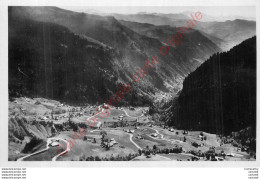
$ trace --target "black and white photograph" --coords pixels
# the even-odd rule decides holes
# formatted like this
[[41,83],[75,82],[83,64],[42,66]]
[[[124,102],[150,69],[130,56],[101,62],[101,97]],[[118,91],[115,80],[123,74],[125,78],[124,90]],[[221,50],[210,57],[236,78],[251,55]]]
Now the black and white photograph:
[[15,161],[182,161],[256,161],[256,22],[255,7],[246,6],[240,7],[152,7],[82,7],[72,6],[68,7],[44,6],[8,6],[8,161]]
[[147,0],[98,0],[94,1],[86,0],[1,0],[0,5],[0,127],[0,179],[88,178],[122,178],[126,179],[141,178],[157,179],[162,178],[185,178],[216,179],[225,178],[258,179],[258,171],[260,167],[259,148],[259,123],[258,119],[259,103],[259,64],[256,59],[259,55],[259,34],[260,0],[232,0],[228,1],[200,0],[165,1]]

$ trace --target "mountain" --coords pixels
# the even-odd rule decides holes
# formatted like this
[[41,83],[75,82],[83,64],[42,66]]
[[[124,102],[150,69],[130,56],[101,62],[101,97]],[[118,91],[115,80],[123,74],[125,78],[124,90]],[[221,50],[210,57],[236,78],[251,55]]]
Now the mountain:
[[[94,102],[95,97],[97,102],[106,100],[116,92],[118,84],[122,84],[128,82],[132,88],[131,93],[125,98],[125,102],[129,101],[133,105],[141,105],[145,103],[150,103],[158,94],[170,92],[175,93],[180,90],[182,84],[182,80],[208,57],[212,54],[220,50],[216,45],[200,34],[193,44],[181,45],[178,47],[171,47],[168,54],[163,57],[160,53],[160,47],[164,45],[160,40],[140,34],[123,25],[112,16],[105,17],[94,15],[74,12],[54,7],[9,7],[9,44],[10,78],[10,87],[14,84],[11,80],[20,81],[16,74],[25,77],[34,73],[34,69],[41,70],[41,76],[37,74],[37,78],[32,81],[24,79],[19,89],[23,88],[24,84],[31,87],[31,91],[35,91],[35,95],[43,95],[50,89],[56,90],[54,97],[58,100],[62,95],[62,99],[69,99],[76,101]],[[146,60],[151,58],[151,56],[158,56],[159,62],[155,68],[149,70],[144,78],[137,84],[133,82],[132,78],[140,69],[144,67]],[[37,85],[42,78],[45,82],[40,85]],[[64,82],[66,76],[70,76],[70,80]],[[63,86],[62,87],[53,89],[53,85]],[[62,72],[56,77],[53,75],[57,72]],[[52,92],[48,92],[47,97],[51,97]],[[22,64],[26,65],[22,68],[17,67]],[[26,62],[25,57],[32,60]],[[68,91],[65,82],[70,90]],[[61,64],[67,68],[61,67]]]
[[[185,35],[184,36],[181,40],[181,45],[174,49],[178,54],[182,54],[182,57],[187,58],[193,57],[189,60],[194,61],[193,67],[192,71],[193,71],[210,56],[212,51],[214,51],[214,49],[218,49],[218,51],[222,51],[214,44],[213,46],[211,39],[209,41],[210,37],[206,38],[204,34],[203,34],[199,31],[191,29],[190,28],[188,32],[184,30]],[[157,26],[150,24],[144,23],[140,23],[128,21],[122,21],[121,19],[120,23],[138,33],[145,36],[159,40],[163,44],[167,42],[172,36],[180,31],[179,28],[168,26],[170,25]],[[219,44],[220,38],[218,42],[216,37],[215,39]],[[209,48],[211,48],[210,53],[209,52]],[[198,62],[196,66],[195,62]]]
[[24,19],[12,16],[9,16],[9,94],[11,97],[21,95],[37,97],[38,96],[74,103],[82,103],[87,101],[90,103],[103,102],[105,98],[114,94],[110,93],[117,88],[118,78],[118,74],[123,72],[119,67],[117,72],[116,69],[117,55],[111,48],[100,43],[93,42],[83,37],[76,35],[63,26],[50,23],[39,22],[28,19]]
[[120,20],[136,22],[142,23],[146,23],[156,25],[168,25],[173,23],[172,19],[171,18],[172,16],[168,17],[170,16],[164,15],[166,16],[161,16],[155,13],[147,13],[129,14],[115,14],[117,13],[111,15],[117,19]]
[[[238,19],[232,21],[230,20],[223,22],[216,22],[202,23],[198,26],[194,27],[199,30],[204,32],[213,37],[223,40],[219,45],[223,50],[228,50],[232,47],[253,36],[256,35],[256,22],[254,21],[250,21]],[[209,37],[213,42],[216,42],[217,45],[219,43],[217,42],[213,39]]]
[[[203,12],[203,19],[202,17],[201,21],[206,22],[222,22],[229,21],[227,20],[233,21],[237,19],[239,19],[251,21],[256,21],[256,18],[252,17],[241,16],[237,15],[223,15],[219,16],[215,15],[211,15]],[[192,13],[192,11],[186,11],[181,13],[184,15],[188,15]]]
[[[216,44],[212,45],[212,41],[208,39],[213,38],[215,38],[207,35],[209,34],[201,33],[201,32],[197,30],[189,29],[188,32],[184,30],[185,35],[183,36],[186,36],[181,39],[181,45],[175,50],[183,50],[190,51],[191,53],[184,53],[181,55],[186,56],[184,55],[192,56],[198,59],[202,57],[203,60],[208,55],[208,48],[211,47],[215,49],[218,49],[218,51],[222,51],[215,45]],[[172,27],[168,25],[156,26],[151,24],[126,21],[120,21],[120,23],[138,33],[145,36],[153,38],[158,39],[160,42],[165,43],[167,42],[169,38],[173,36],[173,34],[178,33],[180,28]],[[192,49],[195,49],[193,48],[198,48],[200,49],[195,52],[197,53],[190,54],[192,53]],[[219,43],[216,37],[215,40]],[[203,57],[203,54],[207,54],[204,57]],[[220,38],[219,41],[221,41]]]
[[171,124],[183,129],[201,130],[222,135],[228,135],[232,132],[237,132],[248,127],[253,129],[250,131],[255,131],[256,127],[256,37],[253,37],[232,48],[231,51],[215,54],[205,62],[197,69],[185,78],[183,85],[183,88],[178,97],[178,98],[173,101],[172,105],[168,110],[168,117],[166,120]]
[[[224,21],[224,17],[221,17],[222,20],[220,22],[220,17],[215,17],[202,13],[202,18],[198,24],[197,23],[195,29],[199,30],[203,35],[219,46],[222,50],[226,51],[245,40],[255,35],[256,35],[256,22],[251,20],[239,19],[234,19],[234,16],[229,18],[233,20],[228,20]],[[172,27],[180,27],[186,24],[186,20],[190,18],[185,14],[191,14],[191,12],[187,12],[181,15],[179,14],[162,14],[158,13],[148,14],[150,13],[142,14],[129,15],[115,14],[114,17],[119,20],[120,20],[151,24],[155,25],[160,26],[168,25]]]

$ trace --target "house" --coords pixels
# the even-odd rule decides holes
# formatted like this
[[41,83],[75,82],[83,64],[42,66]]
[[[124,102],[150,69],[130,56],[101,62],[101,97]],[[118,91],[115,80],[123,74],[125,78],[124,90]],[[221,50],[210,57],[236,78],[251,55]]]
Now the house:
[[48,145],[52,147],[59,146],[59,142],[53,141],[55,142],[53,142]]
[[217,160],[222,161],[225,159],[222,157],[215,157]]
[[104,103],[103,106],[103,108],[108,109],[110,107],[108,105]]
[[124,117],[124,115],[122,114],[118,116],[118,120],[122,121]]
[[157,133],[154,133],[150,136],[155,137],[159,136],[158,135]]
[[184,134],[188,134],[188,131],[183,130],[185,131],[181,132]]
[[[125,132],[130,133],[134,133],[134,130],[132,130],[128,129],[128,131],[126,128]],[[124,129],[123,128],[123,130],[124,130]]]
[[233,153],[227,153],[227,156],[234,157],[236,155]]
[[135,130],[130,130],[131,133],[134,133]]
[[102,125],[102,123],[101,122],[97,122],[97,126],[96,124],[97,128],[99,128],[99,130]]
[[119,143],[114,140],[111,140],[113,141],[109,141],[111,142],[109,143],[111,147],[114,145],[118,144]]
[[134,107],[129,107],[129,110],[134,110]]
[[145,139],[143,137],[138,134],[139,135],[135,138],[141,139]]

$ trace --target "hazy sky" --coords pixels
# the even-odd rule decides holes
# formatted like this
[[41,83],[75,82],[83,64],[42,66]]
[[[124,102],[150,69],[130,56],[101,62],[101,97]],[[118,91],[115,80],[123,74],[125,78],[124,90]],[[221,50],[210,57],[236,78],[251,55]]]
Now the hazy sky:
[[193,6],[169,7],[157,7],[159,6],[153,7],[146,7],[142,6],[136,7],[135,6],[113,7],[106,6],[106,7],[99,6],[99,7],[92,6],[84,7],[76,7],[60,6],[60,8],[71,10],[79,12],[94,13],[92,12],[105,13],[114,13],[127,14],[131,14],[140,12],[161,13],[176,13],[188,11],[193,12],[200,11],[209,15],[214,16],[234,16],[234,15],[238,16],[255,18],[256,16],[256,11],[255,7],[251,6],[211,6],[197,7]]

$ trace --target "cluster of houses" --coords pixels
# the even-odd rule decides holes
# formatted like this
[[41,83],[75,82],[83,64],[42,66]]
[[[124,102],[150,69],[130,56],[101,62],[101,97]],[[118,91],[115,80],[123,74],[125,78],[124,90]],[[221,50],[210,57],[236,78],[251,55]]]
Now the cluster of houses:
[[123,129],[124,132],[130,133],[134,133],[135,130],[127,129]]
[[135,137],[138,139],[142,139],[143,140],[144,139],[142,135],[139,134]]
[[[81,107],[72,107],[68,106],[68,110],[67,110],[60,108],[65,106],[62,104],[60,104],[56,106],[57,108],[52,110],[50,114],[50,115],[45,114],[44,116],[40,116],[39,119],[40,120],[59,120],[65,118],[81,117],[85,115],[83,114],[92,114],[90,113],[94,112],[95,106],[92,106],[90,107],[91,109],[94,108],[93,110],[85,110]],[[70,113],[67,113],[68,112]]]
[[114,138],[110,138],[112,139],[105,140],[101,145],[102,148],[106,147],[107,148],[113,147],[115,145],[119,143],[117,142],[116,141]]
[[171,132],[174,132],[174,128],[170,127],[168,127],[164,126],[163,128]]

